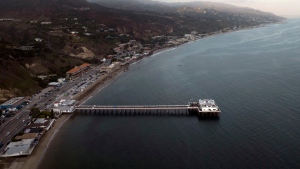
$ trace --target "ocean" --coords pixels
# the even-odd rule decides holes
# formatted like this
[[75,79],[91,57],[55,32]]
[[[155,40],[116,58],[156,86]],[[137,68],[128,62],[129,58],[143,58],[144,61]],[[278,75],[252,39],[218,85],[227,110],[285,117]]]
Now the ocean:
[[173,168],[187,168],[194,169],[203,168],[300,168],[300,19],[288,19],[287,23],[269,25],[265,27],[245,30],[208,37],[201,40],[166,50],[146,58],[135,64],[131,65],[130,70],[126,72],[115,81],[88,100],[84,104],[93,105],[128,105],[183,104],[203,98],[214,99],[222,111],[219,120],[203,120],[193,116],[113,116],[91,115],[77,115],[66,122],[57,134],[38,168],[44,169],[115,168],[129,169],[152,168],[158,169]]

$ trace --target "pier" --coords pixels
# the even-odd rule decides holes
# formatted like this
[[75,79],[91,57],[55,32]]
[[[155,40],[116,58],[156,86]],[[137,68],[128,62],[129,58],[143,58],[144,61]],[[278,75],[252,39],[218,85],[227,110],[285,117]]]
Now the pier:
[[200,117],[207,118],[219,118],[221,110],[216,105],[213,100],[206,99],[204,105],[202,99],[198,102],[191,102],[186,105],[119,105],[112,106],[90,105],[82,105],[76,106],[74,110],[76,114],[88,114],[111,115],[173,115],[184,116],[196,115]]

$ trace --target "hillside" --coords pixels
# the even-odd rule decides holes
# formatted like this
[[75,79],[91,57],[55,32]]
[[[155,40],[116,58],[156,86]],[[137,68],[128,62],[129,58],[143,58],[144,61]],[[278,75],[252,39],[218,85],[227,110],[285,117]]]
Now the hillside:
[[[247,8],[239,8],[234,6],[216,3],[211,4],[198,2],[186,3],[174,3],[170,4],[144,0],[114,1],[103,0],[97,1],[98,4],[92,3],[82,0],[2,0],[0,8],[0,66],[1,74],[0,79],[1,83],[0,88],[0,102],[14,96],[29,95],[34,93],[46,85],[47,79],[44,81],[36,77],[40,75],[50,75],[55,74],[60,77],[64,76],[66,71],[83,62],[96,63],[100,63],[100,60],[108,55],[115,54],[114,49],[117,43],[124,43],[134,39],[153,48],[158,42],[152,39],[153,37],[162,36],[174,36],[179,37],[196,30],[200,34],[207,34],[225,29],[230,29],[254,26],[282,21],[284,19],[275,15]],[[164,40],[158,43],[162,44]]]

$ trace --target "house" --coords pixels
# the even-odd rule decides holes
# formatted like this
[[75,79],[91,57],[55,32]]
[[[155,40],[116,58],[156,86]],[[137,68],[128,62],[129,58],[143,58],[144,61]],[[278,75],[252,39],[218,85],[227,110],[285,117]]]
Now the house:
[[185,34],[185,38],[189,40],[195,40],[195,35],[193,34]]
[[48,86],[60,87],[61,85],[61,83],[57,82],[51,82],[47,84],[49,85]]
[[103,62],[103,65],[108,66],[112,63],[112,59],[105,59],[105,62]]
[[35,38],[35,41],[38,42],[42,42],[44,40],[40,38]]
[[78,32],[76,31],[71,31],[70,33],[74,35],[74,34],[78,34]]
[[48,25],[52,24],[52,22],[41,22],[42,25]]
[[152,54],[153,51],[150,49],[145,49],[144,47],[143,54],[143,55],[147,56],[151,54]]
[[30,23],[34,24],[38,23],[38,20],[31,20]]
[[58,78],[58,80],[56,80],[60,83],[66,82],[66,79],[64,78]]
[[16,142],[12,142],[8,144],[5,150],[1,156],[2,157],[14,157],[19,156],[30,155],[32,152],[34,148],[37,143],[37,140],[35,139],[23,139],[20,141]]
[[119,69],[120,65],[120,62],[113,62],[111,65],[102,67],[100,68],[100,72],[103,72],[110,73],[118,69]]
[[91,65],[87,63],[85,63],[79,66],[77,66],[67,72],[66,73],[66,78],[69,79],[75,78],[83,73],[89,69]]
[[37,119],[32,123],[26,127],[27,129],[38,128],[43,129],[47,131],[52,127],[55,120],[53,119],[43,118],[39,118]]

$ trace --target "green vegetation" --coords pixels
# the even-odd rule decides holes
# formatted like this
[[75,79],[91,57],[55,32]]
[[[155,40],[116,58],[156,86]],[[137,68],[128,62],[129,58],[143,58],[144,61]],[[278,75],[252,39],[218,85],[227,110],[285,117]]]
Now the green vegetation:
[[39,109],[35,107],[33,108],[31,108],[30,112],[29,116],[30,115],[32,119],[35,118],[41,113]]
[[37,108],[33,107],[35,108],[32,108],[30,112],[30,116],[33,118],[31,119],[36,118],[49,118],[54,119],[54,113],[52,109],[49,113],[49,111],[41,111]]
[[49,118],[54,119],[54,113],[52,109],[49,113],[49,111],[43,111],[36,117],[39,118]]

